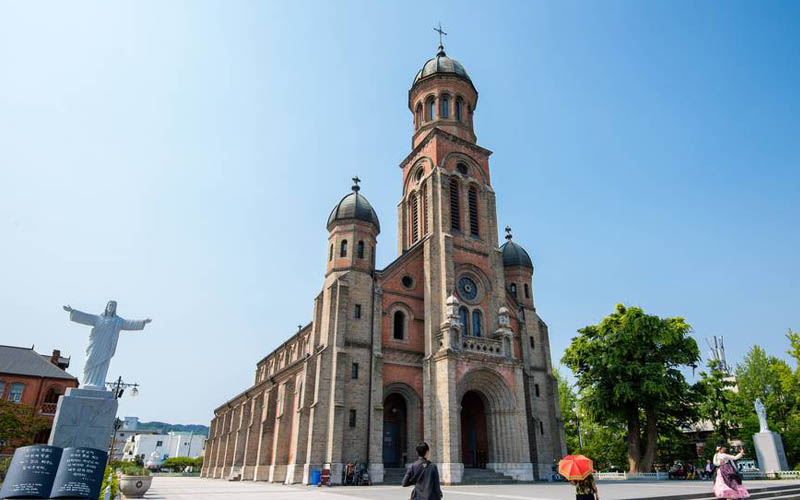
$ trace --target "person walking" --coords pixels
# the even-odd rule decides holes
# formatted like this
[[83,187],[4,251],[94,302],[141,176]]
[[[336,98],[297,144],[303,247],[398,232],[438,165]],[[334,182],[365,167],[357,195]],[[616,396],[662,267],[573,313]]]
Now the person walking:
[[712,479],[713,474],[714,470],[714,466],[712,464],[711,460],[707,460],[706,463],[704,470],[704,479],[708,480]]
[[574,480],[570,482],[576,487],[576,500],[599,500],[599,494],[593,474],[589,474],[585,479],[578,481]]
[[736,455],[731,455],[727,453],[727,444],[721,443],[716,447],[716,452],[713,458],[713,463],[716,467],[716,472],[713,481],[713,486],[712,490],[716,498],[735,499],[748,498],[750,495],[746,488],[741,484],[742,478],[736,466],[735,461],[743,457],[745,453],[743,449]]
[[437,466],[428,460],[426,456],[429,451],[428,443],[421,442],[417,445],[416,450],[419,456],[418,460],[409,467],[403,479],[402,486],[405,487],[413,485],[414,487],[411,493],[410,500],[440,500],[443,495],[441,490],[438,470]]

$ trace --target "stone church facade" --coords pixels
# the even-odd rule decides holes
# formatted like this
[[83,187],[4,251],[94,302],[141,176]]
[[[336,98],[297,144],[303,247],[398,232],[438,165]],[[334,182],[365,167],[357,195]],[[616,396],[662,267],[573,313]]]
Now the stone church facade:
[[414,124],[411,153],[402,161],[402,196],[398,205],[398,257],[386,267],[375,270],[375,253],[380,221],[355,180],[352,191],[335,206],[327,222],[326,273],[322,289],[315,299],[312,321],[257,363],[254,384],[215,410],[206,447],[202,476],[308,484],[312,469],[330,468],[332,483],[339,483],[347,462],[368,464],[373,483],[383,482],[385,472],[416,460],[415,444],[423,439],[431,445],[430,459],[438,464],[443,483],[459,483],[471,469],[490,469],[518,480],[546,478],[554,461],[566,453],[556,382],[553,375],[547,326],[536,312],[533,297],[533,267],[529,254],[507,234],[505,243],[499,247],[495,195],[490,182],[489,151],[477,144],[472,124],[479,94],[462,64],[446,55],[442,46],[417,74],[407,97]]

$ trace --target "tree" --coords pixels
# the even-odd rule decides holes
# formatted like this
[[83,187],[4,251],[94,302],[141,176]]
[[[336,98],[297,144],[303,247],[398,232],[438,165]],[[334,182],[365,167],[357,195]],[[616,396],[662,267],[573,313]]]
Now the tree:
[[699,359],[698,345],[689,335],[691,328],[682,317],[664,318],[645,314],[641,308],[617,304],[615,312],[596,325],[587,326],[579,330],[563,357],[563,362],[570,367],[578,378],[578,385],[583,393],[589,392],[592,396],[583,398],[582,405],[596,422],[615,421],[624,422],[627,433],[627,448],[629,471],[633,474],[652,470],[658,445],[659,423],[664,417],[679,418],[691,417],[693,412],[692,402],[696,399],[690,386],[681,372],[681,368],[696,365]]
[[48,429],[51,425],[48,419],[37,414],[36,409],[30,406],[11,402],[4,400],[0,400],[0,443],[6,443],[13,447],[25,446],[33,444],[34,438],[38,433]]
[[699,413],[701,417],[706,419],[712,423],[716,436],[726,441],[730,440],[732,436],[732,430],[735,426],[735,417],[732,411],[732,402],[735,396],[733,389],[736,385],[734,379],[727,372],[722,370],[722,362],[712,359],[707,362],[709,372],[701,372],[701,380],[698,386],[702,397],[699,407]]
[[[568,452],[572,454],[582,454],[593,459],[596,470],[604,470],[615,469],[623,465],[626,460],[625,429],[621,423],[607,421],[601,424],[592,420],[588,414],[581,411],[578,395],[568,381],[558,370],[554,369],[554,373],[557,379]],[[582,398],[592,397],[584,394]]]

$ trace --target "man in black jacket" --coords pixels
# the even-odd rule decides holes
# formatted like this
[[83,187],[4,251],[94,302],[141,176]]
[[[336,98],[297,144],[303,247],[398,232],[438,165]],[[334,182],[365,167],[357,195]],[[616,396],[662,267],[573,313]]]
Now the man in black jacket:
[[426,456],[429,451],[428,443],[422,442],[416,447],[419,459],[407,469],[402,485],[404,487],[414,485],[414,489],[410,498],[413,500],[439,500],[443,497],[440,485],[438,469],[436,465],[427,460]]

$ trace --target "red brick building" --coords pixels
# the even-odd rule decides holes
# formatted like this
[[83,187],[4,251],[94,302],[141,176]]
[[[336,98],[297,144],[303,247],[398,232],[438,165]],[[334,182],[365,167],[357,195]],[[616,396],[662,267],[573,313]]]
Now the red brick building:
[[491,186],[490,151],[478,145],[473,123],[479,95],[464,67],[440,48],[435,57],[427,61],[415,76],[406,102],[412,115],[411,153],[400,163],[397,258],[383,269],[375,269],[375,250],[380,229],[378,217],[355,180],[351,191],[333,209],[327,221],[326,272],[322,289],[316,298],[312,321],[257,364],[254,384],[216,409],[206,450],[203,476],[308,483],[312,470],[327,467],[335,484],[347,462],[368,464],[373,482],[396,482],[406,464],[416,459],[413,447],[424,438],[431,446],[430,459],[438,464],[443,482],[456,483],[494,473],[522,481],[547,476],[554,461],[566,452],[556,381],[553,376],[547,327],[534,306],[532,259],[506,229],[506,242],[499,246],[495,191]]
[[[59,396],[65,394],[67,388],[79,386],[78,380],[64,370],[69,367],[69,358],[62,357],[59,350],[54,350],[51,355],[40,355],[31,348],[0,346],[0,398],[35,408],[39,414],[47,418],[52,422],[55,414]],[[36,436],[35,443],[47,443],[50,431],[46,430]]]

